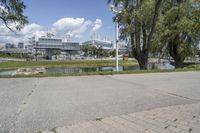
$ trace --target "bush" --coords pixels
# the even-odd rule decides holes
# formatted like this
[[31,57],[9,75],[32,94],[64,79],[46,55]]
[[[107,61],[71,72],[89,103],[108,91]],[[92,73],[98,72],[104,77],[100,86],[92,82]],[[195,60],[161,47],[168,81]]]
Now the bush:
[[8,53],[0,52],[0,57],[5,58],[26,58],[27,59],[31,57],[27,54],[11,53]]

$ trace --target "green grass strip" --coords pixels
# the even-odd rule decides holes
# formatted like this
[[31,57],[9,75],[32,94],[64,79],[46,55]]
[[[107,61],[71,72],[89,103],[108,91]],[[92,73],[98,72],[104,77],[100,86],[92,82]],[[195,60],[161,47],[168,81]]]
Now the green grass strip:
[[183,72],[196,71],[200,71],[200,68],[185,68],[183,69],[166,70],[136,70],[130,71],[114,72],[89,72],[75,73],[71,73],[55,74],[50,74],[46,73],[46,74],[28,75],[17,75],[11,76],[7,75],[3,76],[0,75],[0,78],[33,78],[50,77],[56,77],[73,76],[81,76],[98,75],[108,75],[125,74],[139,74],[154,73],[158,73],[175,72]]

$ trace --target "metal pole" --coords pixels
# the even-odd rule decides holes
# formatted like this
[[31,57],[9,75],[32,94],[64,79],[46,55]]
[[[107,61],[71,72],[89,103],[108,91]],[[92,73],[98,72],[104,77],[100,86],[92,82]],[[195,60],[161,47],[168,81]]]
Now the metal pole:
[[117,21],[116,23],[116,70],[118,73],[119,70],[119,68],[118,63],[119,65],[118,60],[118,48],[119,34],[119,25]]
[[36,61],[38,61],[37,57],[38,51],[36,48]]

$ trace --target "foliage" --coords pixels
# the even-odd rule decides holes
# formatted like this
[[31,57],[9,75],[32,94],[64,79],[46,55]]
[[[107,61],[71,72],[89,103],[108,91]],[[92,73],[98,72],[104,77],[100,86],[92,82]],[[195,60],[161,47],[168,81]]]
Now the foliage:
[[13,53],[8,54],[6,53],[0,52],[0,57],[5,58],[23,58],[27,59],[31,57],[27,54],[23,54]]
[[159,23],[158,21],[157,27],[156,34],[154,38],[154,45],[152,50],[157,53],[159,53],[157,52],[163,53],[167,51],[174,60],[175,61],[175,65],[177,68],[183,66],[183,63],[186,57],[194,55],[200,40],[200,0],[179,0],[174,1],[170,0],[167,0],[163,2],[162,9],[162,13],[159,18]]
[[53,50],[52,53],[54,55],[60,55],[61,53],[61,51],[59,50]]
[[119,22],[120,26],[121,35],[121,39],[129,41],[132,46],[132,51],[133,55],[137,60],[140,65],[140,69],[147,69],[147,65],[149,56],[149,52],[156,53],[157,57],[161,58],[166,55],[170,55],[174,59],[176,68],[182,67],[185,58],[191,56],[195,56],[197,47],[200,41],[200,0],[136,0],[110,0],[108,1],[114,5],[116,9],[120,4],[125,8],[114,17],[114,21]]
[[116,55],[116,50],[112,50],[111,52],[110,50],[110,56],[115,57]]
[[200,58],[200,50],[197,50],[197,54]]
[[120,38],[124,40],[128,40],[132,46],[132,51],[134,56],[137,60],[140,66],[140,69],[147,69],[149,53],[152,43],[152,38],[154,34],[155,30],[155,28],[162,0],[131,0],[133,1],[127,0],[109,0],[108,2],[114,5],[115,5],[115,9],[121,5],[123,6],[123,10],[121,12],[117,13],[114,19],[114,21],[118,22],[120,26],[121,36]]
[[93,45],[82,45],[81,47],[81,51],[83,51],[85,56],[90,56],[88,55],[95,56],[97,52],[97,47]]
[[20,30],[22,29],[24,25],[28,23],[27,17],[23,14],[26,7],[24,4],[24,2],[20,0],[0,0],[0,21],[2,21],[6,26],[8,28],[12,31],[14,31],[14,27],[16,30]]
[[88,57],[86,56],[88,56],[100,58],[104,57],[108,57],[113,56],[114,57],[115,56],[115,52],[102,49],[102,47],[97,47],[94,45],[89,44],[87,45],[83,45],[82,44],[81,49],[84,53],[84,56]]

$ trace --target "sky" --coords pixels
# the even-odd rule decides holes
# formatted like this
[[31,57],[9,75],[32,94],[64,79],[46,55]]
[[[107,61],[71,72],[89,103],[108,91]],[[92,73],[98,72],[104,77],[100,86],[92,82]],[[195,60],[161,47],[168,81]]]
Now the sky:
[[2,24],[0,26],[0,44],[10,42],[10,43],[27,42],[30,37],[34,36],[37,38],[46,35],[47,32],[53,33],[56,37],[63,38],[70,35],[70,41],[76,41],[83,42],[87,40],[90,40],[92,36],[96,35],[101,36],[102,40],[106,38],[110,40],[114,40],[114,24],[112,20],[113,15],[109,8],[108,3],[107,5],[107,0],[24,0],[24,2],[27,7],[25,11],[25,15],[28,16],[29,24],[24,27],[20,32],[17,32],[17,35],[12,33]]

